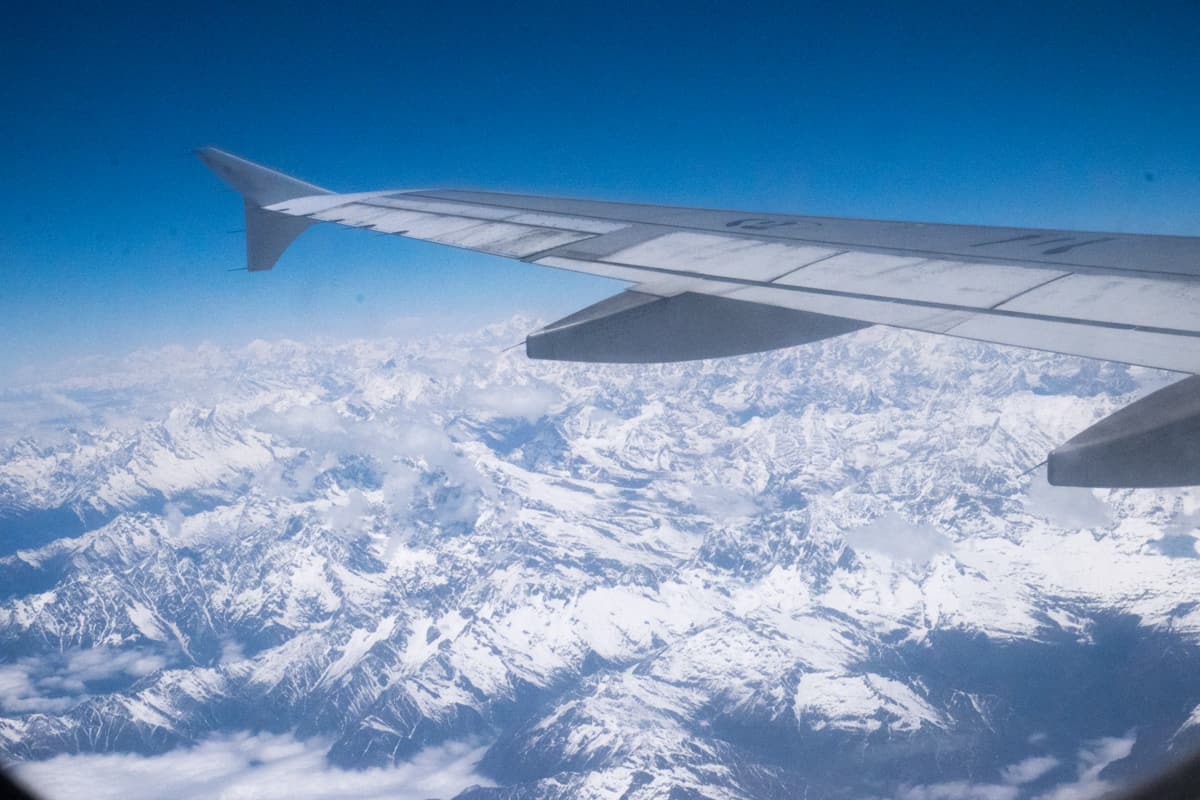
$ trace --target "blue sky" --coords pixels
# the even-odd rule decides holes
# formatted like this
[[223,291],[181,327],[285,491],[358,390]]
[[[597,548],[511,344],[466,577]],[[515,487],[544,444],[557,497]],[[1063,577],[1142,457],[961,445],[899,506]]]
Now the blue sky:
[[36,14],[29,5],[8,13],[1,56],[4,159],[0,162],[1,382],[14,382],[30,363],[172,343],[241,342],[255,337],[378,334],[396,318],[425,317],[453,325],[492,321],[520,311],[550,318],[609,294],[619,285],[421,243],[322,226],[307,232],[270,274],[225,272],[242,264],[240,203],[187,152],[210,143],[338,190],[449,186],[801,213],[1200,234],[1200,16],[1193,3],[1104,5],[995,3],[886,6],[831,4],[503,4],[437,4],[205,6],[188,18],[152,5]]

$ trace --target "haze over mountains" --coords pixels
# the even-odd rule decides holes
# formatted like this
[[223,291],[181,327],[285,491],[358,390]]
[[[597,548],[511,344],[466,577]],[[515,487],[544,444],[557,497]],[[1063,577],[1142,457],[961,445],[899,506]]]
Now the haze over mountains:
[[199,797],[235,790],[270,797],[652,798],[1089,797],[1200,743],[1200,559],[1194,545],[1198,502],[1190,490],[1093,492],[1047,487],[1043,471],[1020,477],[1055,445],[1171,376],[1146,370],[879,329],[787,351],[716,361],[641,367],[539,363],[508,347],[536,325],[522,317],[469,335],[413,341],[283,342],[142,352],[78,377],[0,392],[0,755],[50,796],[137,796],[148,787]]

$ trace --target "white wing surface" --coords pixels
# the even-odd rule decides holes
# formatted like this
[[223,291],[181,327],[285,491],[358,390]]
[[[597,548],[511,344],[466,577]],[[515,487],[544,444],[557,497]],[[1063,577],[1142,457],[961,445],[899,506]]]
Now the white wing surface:
[[269,270],[292,239],[311,223],[331,222],[627,281],[631,290],[531,334],[526,346],[530,356],[595,361],[664,361],[727,355],[795,344],[878,324],[1191,373],[1200,373],[1200,238],[845,219],[630,204],[462,190],[422,190],[335,194],[209,147],[198,155],[246,197],[249,270]]
[[[303,194],[260,206],[275,215],[363,228],[631,282],[639,292],[665,297],[691,292],[872,323],[1200,374],[1200,238],[841,219],[653,206],[454,190],[391,191],[349,194],[315,193],[319,188],[298,182],[291,188]],[[260,168],[211,148],[201,153],[208,163]],[[271,263],[250,263],[251,270],[269,269],[282,249],[271,241]]]

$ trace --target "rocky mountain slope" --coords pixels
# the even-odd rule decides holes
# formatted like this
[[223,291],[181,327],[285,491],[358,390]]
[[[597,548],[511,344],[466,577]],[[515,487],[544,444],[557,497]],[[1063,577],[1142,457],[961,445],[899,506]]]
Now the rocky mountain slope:
[[520,318],[473,335],[417,341],[283,342],[140,353],[83,376],[0,393],[0,753],[35,779],[37,763],[66,754],[121,753],[149,757],[252,732],[320,743],[335,769],[392,768],[434,748],[469,744],[481,753],[465,798],[1087,796],[1200,743],[1200,564],[1193,537],[1198,501],[1190,491],[1091,491],[1048,488],[1043,471],[1021,476],[1059,442],[1170,377],[1143,370],[878,329],[807,347],[720,361],[641,367],[534,363],[507,347],[534,325]]

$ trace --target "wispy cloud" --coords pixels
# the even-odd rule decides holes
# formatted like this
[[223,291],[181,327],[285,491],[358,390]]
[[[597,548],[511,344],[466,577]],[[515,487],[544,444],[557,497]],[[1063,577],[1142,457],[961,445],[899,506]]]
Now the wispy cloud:
[[1028,491],[1025,506],[1029,513],[1042,517],[1055,526],[1068,529],[1087,529],[1108,527],[1113,520],[1109,505],[1097,497],[1092,489],[1051,486],[1043,477],[1034,480]]
[[1019,793],[1018,787],[1002,784],[977,784],[964,781],[953,781],[936,784],[906,787],[899,792],[898,797],[902,800],[1015,800]]
[[465,409],[484,416],[520,418],[533,421],[547,414],[561,399],[560,393],[547,386],[538,386],[514,384],[506,386],[483,388],[474,387],[463,392],[459,399]]
[[[258,486],[271,495],[297,498],[309,491],[320,474],[337,466],[344,459],[369,458],[378,476],[382,492],[369,497],[360,490],[352,487],[327,512],[327,524],[348,536],[356,536],[369,529],[369,520],[375,511],[400,513],[413,505],[431,505],[444,523],[471,522],[476,518],[479,497],[494,493],[494,487],[446,432],[402,414],[360,419],[341,414],[326,405],[294,404],[284,409],[261,412],[253,416],[255,426],[281,442],[307,451],[307,455],[285,468],[277,461],[266,466],[257,477]],[[457,503],[441,496],[435,504],[425,495],[431,490],[420,481],[421,472],[434,469],[444,474],[448,483],[459,490]]]
[[728,524],[737,522],[753,516],[761,510],[759,503],[749,490],[719,485],[701,485],[690,488],[690,503],[703,513],[722,523]]
[[[956,781],[903,787],[898,794],[899,800],[1012,800],[1026,795],[1030,784],[1041,779],[1063,763],[1054,756],[1045,755],[1027,758],[1000,770],[1001,782],[983,783]],[[1121,737],[1105,737],[1085,742],[1076,753],[1076,779],[1055,786],[1047,792],[1036,796],[1038,800],[1095,800],[1113,789],[1115,784],[1100,777],[1105,768],[1129,755],[1136,740],[1135,733],[1131,732]]]
[[471,785],[493,785],[474,770],[485,749],[477,742],[457,742],[423,750],[407,762],[392,767],[345,771],[328,764],[325,756],[330,742],[320,739],[299,740],[287,734],[241,734],[210,739],[197,746],[150,757],[125,754],[62,755],[45,761],[24,763],[16,768],[16,777],[36,792],[59,800],[82,798],[93,800],[156,800],[167,796],[181,800],[216,798],[255,798],[259,800],[320,800],[353,797],[357,800],[421,800],[438,797],[452,797]]
[[947,536],[930,526],[911,523],[896,513],[890,511],[866,525],[846,532],[845,540],[853,549],[869,551],[899,561],[906,561],[916,564],[925,564],[936,556],[952,549],[952,542]]
[[165,667],[169,660],[161,653],[135,648],[119,650],[103,647],[72,650],[40,658],[23,658],[0,666],[0,708],[13,713],[45,712],[49,713],[60,712],[70,708],[88,696],[90,685],[119,681],[128,683]]
[[[964,780],[902,787],[897,796],[902,800],[1015,800],[1028,795],[1029,785],[1043,778],[1063,764],[1058,758],[1047,754],[1027,758],[1001,769],[999,782],[976,783]],[[1077,752],[1075,779],[1058,785],[1047,792],[1035,796],[1040,800],[1094,800],[1114,788],[1113,783],[1100,777],[1101,772],[1109,765],[1128,756],[1137,738],[1131,732],[1122,737],[1105,737],[1085,742]]]
[[1061,763],[1058,758],[1051,756],[1034,756],[1025,759],[1002,770],[1002,779],[1005,783],[1013,785],[1021,785],[1035,781],[1042,777]]
[[1074,781],[1059,785],[1049,792],[1040,796],[1039,800],[1092,800],[1103,796],[1115,787],[1115,783],[1099,777],[1106,767],[1129,756],[1136,741],[1136,737],[1132,731],[1121,737],[1105,737],[1086,742],[1079,750],[1077,761],[1077,776]]

